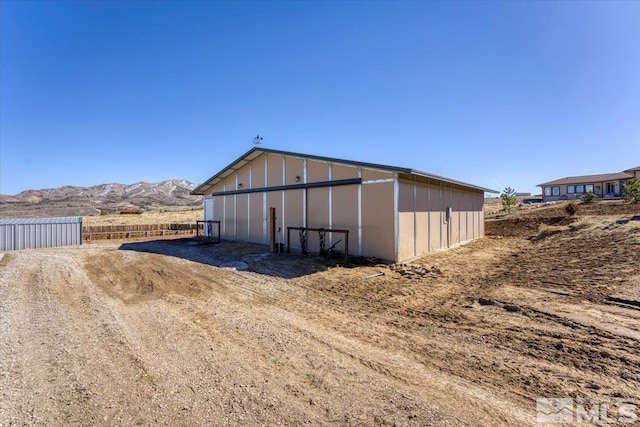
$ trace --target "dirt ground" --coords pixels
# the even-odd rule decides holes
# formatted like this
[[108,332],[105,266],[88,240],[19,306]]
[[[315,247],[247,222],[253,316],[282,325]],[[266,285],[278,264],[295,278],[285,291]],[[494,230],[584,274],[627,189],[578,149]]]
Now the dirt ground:
[[[640,213],[640,207],[583,207],[576,218],[566,218],[560,208],[542,209],[486,224],[487,238],[425,258],[408,266],[339,266],[309,256],[267,254],[263,246],[227,242],[217,245],[183,239],[8,252],[0,262],[0,426],[49,425],[279,425],[516,426],[535,425],[536,397],[614,397],[640,399]],[[247,263],[248,271],[239,271],[222,266],[231,261]]]

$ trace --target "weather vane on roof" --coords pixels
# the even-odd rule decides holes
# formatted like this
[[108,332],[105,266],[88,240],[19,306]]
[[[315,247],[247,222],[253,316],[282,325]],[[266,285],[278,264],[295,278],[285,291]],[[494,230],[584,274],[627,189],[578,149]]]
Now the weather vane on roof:
[[261,145],[263,138],[258,133],[255,138],[254,136],[253,143],[256,147],[257,146]]

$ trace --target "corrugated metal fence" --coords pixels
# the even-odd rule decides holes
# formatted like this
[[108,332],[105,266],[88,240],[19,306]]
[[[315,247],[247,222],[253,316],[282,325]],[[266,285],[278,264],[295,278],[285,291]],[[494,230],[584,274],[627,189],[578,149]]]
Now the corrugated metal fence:
[[82,244],[82,217],[71,217],[69,218],[32,218],[10,219],[0,219],[0,250],[10,250],[44,248],[61,246],[78,245]]

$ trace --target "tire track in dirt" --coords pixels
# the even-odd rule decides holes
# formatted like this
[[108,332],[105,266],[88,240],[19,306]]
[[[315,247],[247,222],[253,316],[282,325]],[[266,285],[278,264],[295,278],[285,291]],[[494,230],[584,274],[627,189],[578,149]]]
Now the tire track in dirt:
[[[30,263],[23,263],[26,267],[11,277],[3,277],[3,283],[14,292],[16,304],[6,315],[17,320],[12,326],[13,346],[16,364],[13,369],[12,376],[15,381],[12,385],[28,392],[22,396],[21,404],[17,409],[22,419],[28,419],[32,425],[50,425],[53,413],[62,413],[65,418],[74,421],[83,421],[70,416],[68,409],[71,401],[80,406],[86,405],[87,395],[86,389],[77,378],[78,365],[76,360],[70,356],[70,348],[74,343],[65,329],[66,317],[64,309],[57,305],[45,282],[46,278],[57,274],[46,269],[48,263],[42,263],[30,256]],[[68,387],[60,388],[56,385],[63,376]],[[14,263],[20,263],[23,253],[14,257]]]
[[[251,376],[262,376],[261,370],[269,372],[269,394],[282,394],[285,401],[296,401],[307,406],[313,400],[313,408],[302,411],[314,414],[314,419],[323,419],[328,412],[351,420],[348,405],[338,411],[339,404],[330,400],[326,394],[340,390],[353,389],[358,382],[344,379],[354,376],[348,372],[368,371],[366,375],[359,373],[361,388],[352,392],[356,396],[368,395],[376,397],[375,403],[369,404],[371,413],[359,415],[368,419],[374,419],[398,412],[395,404],[387,407],[379,404],[387,399],[373,393],[374,384],[385,384],[385,394],[396,395],[395,402],[402,401],[412,405],[416,403],[401,397],[409,392],[416,400],[416,392],[423,384],[424,379],[412,379],[417,376],[416,364],[401,374],[401,365],[391,366],[390,362],[401,356],[387,355],[385,363],[377,361],[378,354],[368,345],[369,356],[348,350],[349,345],[365,348],[351,338],[329,333],[315,321],[309,322],[307,313],[324,310],[320,307],[298,302],[304,299],[303,292],[279,280],[252,273],[231,272],[195,264],[190,266],[187,281],[202,274],[200,269],[209,269],[207,277],[215,279],[212,283],[223,282],[224,292],[219,289],[204,298],[188,298],[181,294],[181,285],[162,290],[163,286],[156,286],[152,300],[146,296],[134,304],[128,290],[120,290],[127,304],[143,305],[149,303],[161,305],[170,304],[163,312],[170,312],[195,331],[192,335],[203,336],[203,341],[218,344],[224,338],[224,347],[215,349],[218,364],[227,364],[226,360],[241,361],[244,367],[254,365],[261,368],[257,371],[249,371]],[[120,277],[127,268],[126,263],[118,254],[117,259],[110,259],[107,265],[118,265]],[[319,366],[309,365],[308,358],[324,360],[331,368],[319,373]],[[340,313],[329,318],[328,324],[338,324],[345,321],[345,315]],[[478,419],[476,412],[452,419],[459,424],[463,418]],[[416,415],[413,420],[419,424],[425,417]],[[467,395],[460,391],[465,387],[459,387],[457,398]],[[332,402],[319,412],[323,402]],[[429,402],[423,395],[417,402]],[[278,366],[274,377],[273,365]],[[441,398],[439,407],[446,402]],[[127,324],[137,324],[133,319]],[[342,345],[334,344],[341,339]],[[210,284],[214,289],[220,285]]]
[[16,254],[14,262],[24,267],[11,279],[14,283],[13,289],[22,295],[17,299],[22,303],[9,315],[19,320],[13,332],[18,342],[16,354],[21,361],[21,369],[15,375],[29,382],[20,387],[34,392],[16,394],[17,400],[8,404],[18,411],[12,415],[33,425],[72,424],[94,424],[98,422],[119,422],[125,420],[122,414],[118,414],[118,404],[126,399],[118,385],[136,378],[140,372],[135,356],[127,349],[117,321],[103,305],[91,302],[97,299],[90,294],[85,294],[87,279],[69,257],[54,255],[44,251],[31,251]]
[[[348,406],[342,411],[337,411],[333,403],[321,405],[323,398],[318,398],[316,393],[309,395],[298,375],[293,375],[298,367],[302,374],[306,371],[304,365],[291,366],[291,360],[297,359],[297,354],[311,354],[307,344],[302,342],[283,325],[275,325],[272,316],[259,313],[260,308],[275,300],[273,296],[263,294],[274,290],[267,285],[269,281],[259,280],[250,274],[246,276],[209,267],[202,267],[195,264],[190,271],[209,268],[209,277],[223,276],[227,291],[214,293],[214,297],[205,298],[204,303],[197,298],[187,298],[179,293],[162,293],[161,286],[154,288],[155,300],[146,298],[137,303],[132,303],[132,299],[127,298],[128,308],[135,304],[138,312],[146,304],[163,307],[162,312],[170,313],[180,320],[181,328],[191,327],[201,333],[186,333],[187,336],[198,336],[202,338],[197,344],[192,342],[191,351],[206,345],[214,346],[216,370],[224,372],[217,382],[226,383],[234,379],[227,389],[232,390],[242,387],[242,395],[232,392],[218,397],[228,414],[237,414],[256,404],[257,396],[277,397],[276,402],[286,402],[286,405],[271,403],[273,420],[283,419],[308,423],[316,423],[325,418],[351,419]],[[173,347],[165,353],[165,358],[173,358]],[[293,345],[297,350],[289,353],[286,349],[286,345]],[[200,390],[199,384],[194,384],[194,390]],[[266,375],[268,385],[261,380]],[[268,419],[269,415],[262,409],[263,415]],[[215,300],[215,304],[207,305],[210,300]],[[129,324],[137,324],[132,318]],[[118,262],[119,268],[126,263]],[[165,350],[168,344],[161,343]],[[196,352],[194,360],[199,358]],[[424,417],[415,417],[418,421]],[[174,366],[178,363],[169,363]]]
[[[322,344],[333,352],[337,351],[358,363],[386,377],[391,377],[406,385],[410,383],[417,386],[422,386],[427,383],[432,384],[445,383],[452,387],[452,383],[459,382],[464,385],[458,386],[456,391],[440,389],[440,393],[447,397],[437,400],[435,393],[423,401],[438,401],[440,406],[446,406],[447,402],[466,399],[471,406],[476,406],[476,420],[479,413],[486,411],[505,420],[504,413],[509,413],[512,418],[517,419],[516,425],[521,425],[526,416],[513,407],[513,403],[507,403],[495,397],[490,397],[491,393],[486,390],[480,390],[456,377],[444,377],[441,372],[429,372],[423,364],[413,360],[409,361],[401,355],[385,352],[378,348],[374,352],[374,348],[357,340],[353,337],[328,332],[322,325],[338,325],[354,321],[349,313],[335,312],[332,307],[327,307],[324,301],[316,301],[303,289],[291,287],[286,294],[295,293],[294,298],[281,298],[269,297],[270,305],[252,309],[253,313],[257,310],[268,310],[264,317],[271,323],[281,318],[282,328],[294,328],[304,336]],[[265,286],[265,277],[251,273],[234,273],[234,278],[239,282],[228,285],[235,290],[262,296]],[[353,352],[348,347],[367,348],[367,351]],[[482,404],[474,405],[478,395],[483,395]],[[368,325],[360,324],[358,330],[366,330]],[[460,404],[454,409],[450,408],[451,412],[459,412]],[[393,361],[401,358],[404,362],[400,365]],[[501,409],[493,411],[490,402]],[[473,389],[474,398],[467,398]],[[411,364],[410,369],[400,367]],[[256,351],[265,346],[264,341]]]

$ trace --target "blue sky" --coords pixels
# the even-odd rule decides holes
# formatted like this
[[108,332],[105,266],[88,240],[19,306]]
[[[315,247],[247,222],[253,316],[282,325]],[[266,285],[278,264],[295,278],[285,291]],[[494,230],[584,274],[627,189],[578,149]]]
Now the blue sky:
[[523,192],[539,192],[538,183],[568,175],[615,172],[640,164],[640,2],[557,2],[283,1],[47,1],[1,0],[0,9],[0,193],[14,194],[27,189],[108,183],[156,182],[176,178],[200,183],[252,147],[253,136],[261,134],[264,147],[413,168],[499,190],[509,185]]

